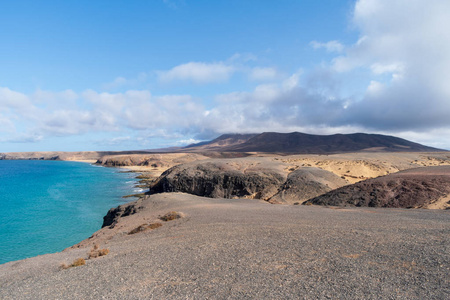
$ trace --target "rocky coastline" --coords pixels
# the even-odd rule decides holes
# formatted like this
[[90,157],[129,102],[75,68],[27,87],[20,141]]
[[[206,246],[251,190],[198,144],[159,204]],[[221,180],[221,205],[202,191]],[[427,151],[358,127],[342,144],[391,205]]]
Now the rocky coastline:
[[[141,184],[150,190],[137,200],[111,209],[105,215],[102,228],[87,239],[61,252],[0,265],[0,299],[96,299],[103,297],[114,299],[279,298],[365,298],[444,299],[450,295],[447,275],[450,269],[449,242],[447,235],[450,230],[450,216],[446,207],[432,207],[408,204],[402,207],[436,208],[440,210],[384,208],[369,207],[371,202],[355,207],[338,203],[313,202],[343,189],[350,189],[382,180],[384,187],[393,185],[384,178],[398,180],[404,176],[420,176],[422,186],[429,189],[422,193],[445,200],[450,191],[441,181],[435,186],[424,180],[423,176],[447,178],[450,172],[450,154],[444,153],[362,153],[330,155],[290,155],[256,154],[241,157],[195,154],[130,154],[98,158],[97,165],[118,166],[140,174]],[[405,190],[413,191],[420,190],[405,186]]]

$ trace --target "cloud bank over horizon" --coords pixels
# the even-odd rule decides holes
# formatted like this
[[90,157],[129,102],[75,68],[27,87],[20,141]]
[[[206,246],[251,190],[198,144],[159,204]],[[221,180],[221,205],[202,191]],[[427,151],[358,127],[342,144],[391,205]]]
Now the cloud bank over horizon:
[[[0,85],[0,142],[34,144],[61,137],[92,135],[92,145],[107,147],[116,146],[121,149],[140,148],[155,148],[209,139],[224,133],[254,133],[268,131],[288,132],[297,131],[320,134],[367,132],[395,135],[432,146],[450,149],[450,87],[448,83],[450,66],[450,2],[437,0],[423,1],[394,0],[390,1],[360,0],[355,2],[349,24],[359,37],[352,43],[345,43],[336,38],[329,40],[311,40],[303,46],[318,54],[324,53],[323,58],[312,66],[297,65],[294,72],[288,72],[272,62],[267,64],[261,56],[250,53],[230,53],[231,57],[210,61],[189,60],[165,69],[144,70],[133,77],[119,76],[95,89],[53,91],[39,90],[28,93]],[[188,1],[182,5],[190,6]]]

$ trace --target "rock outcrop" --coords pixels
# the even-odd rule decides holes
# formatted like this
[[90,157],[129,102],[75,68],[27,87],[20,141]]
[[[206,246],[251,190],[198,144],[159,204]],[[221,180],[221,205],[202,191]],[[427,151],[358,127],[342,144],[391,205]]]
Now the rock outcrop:
[[113,208],[110,209],[107,214],[103,217],[103,221],[102,228],[105,227],[109,226],[110,228],[114,228],[120,218],[132,215],[136,213],[140,210],[142,209],[141,203],[146,198],[140,198],[139,200]]
[[311,204],[335,206],[356,206],[379,207],[402,208],[448,208],[450,205],[450,166],[441,166],[437,167],[427,167],[403,171],[393,174],[367,180],[351,185],[339,188],[317,197],[308,200],[303,204]]
[[178,165],[164,172],[150,189],[150,193],[177,192],[182,192],[200,196],[216,198],[248,198],[265,200],[274,203],[299,204],[306,200],[347,184],[347,181],[332,173],[318,168],[302,168],[295,170],[286,170],[286,165],[279,161],[274,161],[267,158],[247,158],[243,159],[217,159]]
[[167,169],[173,165],[202,159],[206,159],[207,157],[200,154],[186,153],[173,153],[153,154],[130,154],[110,155],[106,155],[98,159],[96,163],[105,166],[112,167],[135,166],[143,166],[157,168],[163,168]]
[[151,189],[151,193],[174,192],[183,192],[195,195],[216,198],[253,198],[267,200],[278,192],[278,188],[285,182],[286,176],[280,172],[267,168],[261,168],[257,170],[244,170],[227,163],[224,159],[215,161],[198,162],[176,166],[164,172]]
[[289,173],[286,181],[282,186],[279,192],[270,199],[271,204],[272,203],[300,204],[307,200],[335,189],[343,186],[347,184],[347,181],[332,173],[318,168],[310,167],[304,167]]

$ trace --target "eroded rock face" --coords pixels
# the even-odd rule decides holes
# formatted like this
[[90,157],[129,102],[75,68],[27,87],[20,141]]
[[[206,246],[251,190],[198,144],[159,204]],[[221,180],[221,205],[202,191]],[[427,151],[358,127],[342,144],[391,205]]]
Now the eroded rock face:
[[224,161],[218,162],[204,162],[179,165],[172,168],[163,173],[156,183],[151,189],[151,193],[174,192],[183,192],[200,196],[216,198],[233,198],[237,197],[242,198],[246,197],[267,200],[278,192],[278,188],[283,184],[286,178],[284,175],[273,170],[263,168],[258,171],[252,171],[240,170],[227,165]]
[[103,221],[102,228],[105,227],[109,226],[110,228],[114,228],[120,218],[135,214],[136,213],[141,209],[142,209],[141,204],[144,198],[142,198],[134,202],[133,202],[126,204],[113,208],[110,209],[107,214],[103,217]]
[[231,160],[217,159],[208,161],[196,162],[176,166],[163,173],[151,189],[151,193],[176,192],[182,192],[202,196],[216,198],[249,198],[265,200],[274,203],[299,204],[306,200],[347,184],[345,180],[330,172],[317,168],[302,168],[289,172],[282,163],[270,160],[246,159],[239,159]]
[[318,168],[310,167],[306,167],[294,171],[289,174],[286,181],[282,186],[280,191],[269,200],[272,203],[300,204],[307,200],[335,189],[343,186],[347,184],[345,180],[330,172]]
[[434,208],[448,208],[450,191],[450,166],[441,166],[439,167],[428,167],[417,169],[413,169],[364,181],[337,189],[309,200],[305,204],[311,204],[337,206],[358,206],[379,207],[402,208],[425,208],[435,204],[437,207],[441,200],[441,207]]

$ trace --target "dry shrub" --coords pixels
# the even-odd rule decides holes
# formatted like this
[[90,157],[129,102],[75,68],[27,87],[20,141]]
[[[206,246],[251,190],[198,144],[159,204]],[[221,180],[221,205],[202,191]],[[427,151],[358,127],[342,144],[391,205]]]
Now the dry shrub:
[[86,263],[84,258],[79,258],[73,261],[75,262],[72,263],[72,267],[76,267],[78,266],[85,265]]
[[169,221],[181,218],[182,217],[181,213],[175,212],[177,211],[174,211],[167,213],[161,217],[159,218],[164,221]]
[[146,227],[147,225],[145,224],[143,224],[141,225],[136,228],[132,230],[128,233],[129,235],[138,233],[139,232],[145,231],[147,229]]
[[98,250],[99,254],[99,256],[104,256],[108,254],[109,254],[109,249],[105,249],[107,248]]
[[148,229],[154,229],[158,228],[162,226],[162,223],[156,222],[154,223],[152,223],[148,225]]
[[77,258],[79,259],[75,259],[71,265],[66,265],[65,263],[61,264],[61,268],[63,269],[67,269],[73,267],[81,266],[86,264],[86,263],[85,259],[81,258]]
[[156,223],[150,223],[149,225],[145,224],[143,224],[132,230],[128,233],[129,235],[134,234],[150,229],[150,230],[158,228],[162,226],[162,224],[158,222],[154,222]]
[[99,247],[96,243],[96,245],[94,245],[89,254],[89,259],[94,258],[95,258],[109,254],[109,249],[99,249]]

